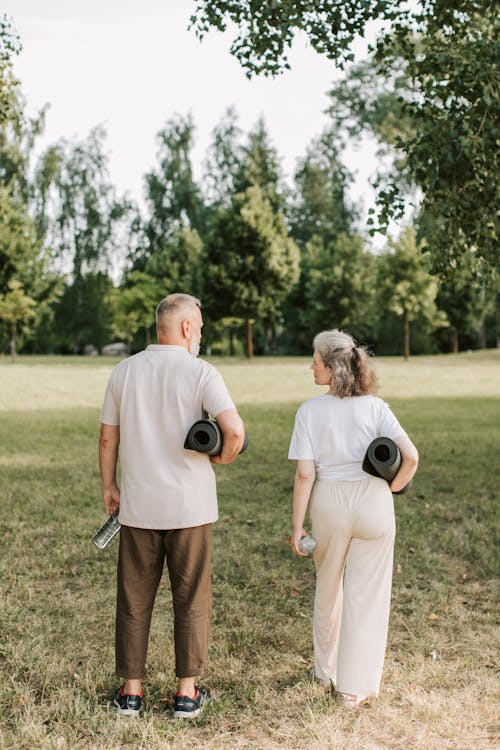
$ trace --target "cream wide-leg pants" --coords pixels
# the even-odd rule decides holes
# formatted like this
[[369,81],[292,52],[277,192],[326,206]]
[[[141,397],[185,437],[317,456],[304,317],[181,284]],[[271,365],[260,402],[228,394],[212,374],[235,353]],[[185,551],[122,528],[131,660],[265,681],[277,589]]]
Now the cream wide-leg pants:
[[359,700],[378,695],[386,649],[391,593],[395,520],[392,494],[386,481],[375,477],[357,481],[342,481],[336,482],[316,481],[312,492],[310,512],[313,535],[317,543],[314,554],[317,577],[313,624],[315,676],[323,682],[332,681],[338,691],[355,695]]

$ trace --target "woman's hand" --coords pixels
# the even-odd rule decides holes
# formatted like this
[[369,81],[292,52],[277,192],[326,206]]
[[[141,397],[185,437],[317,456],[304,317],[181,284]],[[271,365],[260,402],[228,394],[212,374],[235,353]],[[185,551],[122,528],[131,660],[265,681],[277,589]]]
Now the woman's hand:
[[300,540],[304,537],[309,536],[302,526],[299,530],[293,530],[291,537],[291,545],[293,553],[298,556],[308,556],[308,553],[302,552],[299,547]]

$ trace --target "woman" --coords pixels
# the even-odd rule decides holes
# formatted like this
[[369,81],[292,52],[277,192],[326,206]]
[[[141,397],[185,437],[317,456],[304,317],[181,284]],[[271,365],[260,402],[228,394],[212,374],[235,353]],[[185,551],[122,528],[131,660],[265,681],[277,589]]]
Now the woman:
[[[309,499],[313,538],[317,539],[314,554],[317,578],[313,623],[315,678],[326,686],[333,684],[347,705],[358,707],[378,695],[386,646],[390,604],[395,523],[392,493],[402,489],[416,472],[418,461],[417,450],[386,403],[374,395],[375,379],[366,350],[357,346],[351,336],[338,330],[320,332],[314,339],[313,373],[316,385],[329,385],[329,392],[303,403],[297,412],[288,458],[297,460],[294,490],[292,548],[296,555],[305,556],[299,547],[300,539],[305,536],[304,521]],[[378,436],[390,437],[398,446],[402,457],[400,469],[390,485],[385,480],[366,474],[362,468],[363,457],[370,442]]]

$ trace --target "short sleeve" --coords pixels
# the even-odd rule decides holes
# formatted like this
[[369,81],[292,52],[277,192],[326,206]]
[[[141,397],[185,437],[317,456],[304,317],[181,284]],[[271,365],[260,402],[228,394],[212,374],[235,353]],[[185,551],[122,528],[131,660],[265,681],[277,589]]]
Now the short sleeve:
[[300,407],[296,415],[294,427],[289,448],[288,459],[292,460],[313,459],[315,458],[312,444],[307,424],[305,409]]
[[203,390],[203,407],[206,412],[215,417],[223,411],[236,408],[230,396],[222,376],[212,367]]
[[100,418],[101,423],[112,425],[120,425],[120,381],[118,369],[114,368],[109,379],[106,389],[102,408]]
[[378,423],[378,432],[380,437],[386,437],[394,440],[399,437],[403,436],[407,436],[407,434],[400,424],[398,420],[386,402],[381,401],[381,406]]

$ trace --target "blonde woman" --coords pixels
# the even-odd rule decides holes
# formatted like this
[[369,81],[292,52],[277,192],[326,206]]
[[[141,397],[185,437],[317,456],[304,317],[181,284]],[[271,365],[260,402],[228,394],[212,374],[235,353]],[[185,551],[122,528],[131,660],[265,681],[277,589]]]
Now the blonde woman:
[[[386,403],[374,395],[375,379],[366,350],[356,344],[351,336],[337,329],[319,333],[314,340],[313,369],[315,384],[330,386],[327,392],[302,404],[297,412],[288,458],[297,460],[294,489],[292,547],[295,555],[304,556],[298,545],[305,535],[304,520],[309,502],[313,536],[316,540],[314,559],[317,575],[313,622],[315,678],[326,686],[333,684],[347,705],[355,707],[368,703],[370,698],[378,696],[386,647],[390,605],[395,524],[392,492],[402,489],[415,473],[418,463],[417,450]],[[398,446],[402,456],[400,469],[390,485],[385,480],[368,475],[361,467],[369,443],[378,436],[390,437]]]

